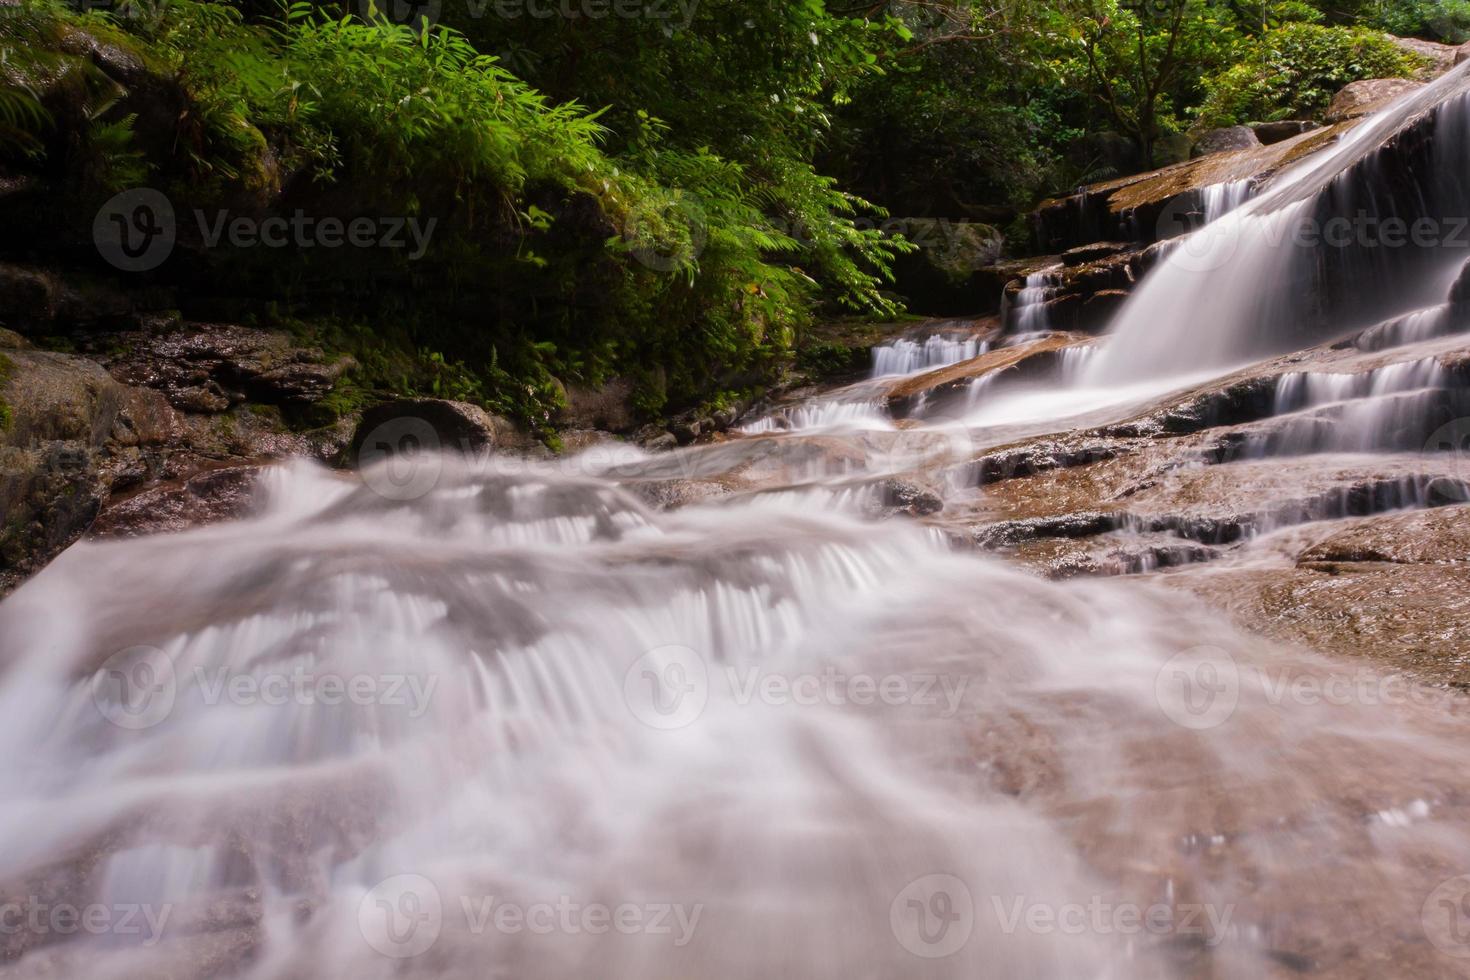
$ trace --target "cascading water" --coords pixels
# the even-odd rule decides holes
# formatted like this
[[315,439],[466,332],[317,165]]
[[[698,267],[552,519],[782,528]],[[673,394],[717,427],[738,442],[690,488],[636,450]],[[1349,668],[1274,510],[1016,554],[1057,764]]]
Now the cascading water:
[[[937,529],[864,519],[877,507],[932,513],[951,469],[1022,431],[1053,431],[1088,399],[1020,392],[986,406],[988,430],[891,420],[880,380],[961,361],[987,349],[978,339],[929,337],[875,349],[872,379],[747,424],[744,437],[660,455],[533,461],[411,455],[348,477],[299,462],[266,470],[253,516],[179,534],[75,545],[0,606],[0,779],[0,974],[11,976],[465,977],[1201,977],[1437,975],[1444,884],[1462,874],[1470,830],[1463,705],[1449,694],[1249,638],[1179,595],[1140,581],[1048,582],[986,558],[957,553]],[[1205,196],[1215,233],[1181,242],[1130,301],[1109,344],[1060,350],[1056,375],[1076,388],[1230,364],[1260,352],[1273,324],[1297,310],[1300,273],[1271,240],[1323,204],[1329,184],[1404,118],[1438,105],[1457,80],[1418,94],[1250,202],[1238,184]],[[1429,341],[1457,327],[1451,307],[1400,318],[1358,338],[1358,371],[1291,369],[1277,377],[1268,442],[1236,442],[1245,454],[1363,451],[1393,444],[1452,382],[1434,355],[1385,364],[1374,349]],[[1247,533],[1356,512],[1360,490],[1288,502]],[[1421,502],[1436,477],[1412,472],[1372,490],[1384,508]],[[127,915],[132,929],[58,926],[57,908]],[[1404,695],[1385,703],[1297,695],[1343,682]],[[1117,517],[1118,531],[1154,535],[1193,517]],[[1026,398],[1046,400],[1050,419],[1020,427]],[[1458,125],[1459,104],[1447,103],[1438,124]],[[649,507],[682,492],[680,510]]]
[[876,378],[913,373],[945,366],[974,358],[990,349],[990,344],[975,337],[955,337],[937,332],[922,340],[903,338],[872,348],[873,365],[870,377]]
[[[1087,384],[1105,385],[1227,366],[1295,347],[1441,300],[1440,277],[1425,273],[1466,259],[1466,241],[1456,247],[1448,216],[1470,214],[1470,194],[1460,175],[1470,154],[1470,102],[1464,94],[1470,70],[1462,67],[1411,93],[1343,136],[1338,144],[1277,177],[1252,200],[1177,241],[1117,314],[1106,349],[1088,372]],[[1399,195],[1381,194],[1375,156],[1386,138],[1421,119],[1435,128],[1427,179],[1416,180]],[[1434,241],[1416,245],[1413,221],[1433,222]],[[1389,218],[1404,223],[1403,234],[1384,232]],[[1325,323],[1319,305],[1325,296],[1333,300]]]
[[[0,729],[6,740],[0,892],[41,907],[144,908],[137,937],[24,931],[6,934],[24,974],[471,977],[820,975],[1258,977],[1289,950],[1331,945],[1345,915],[1372,918],[1384,935],[1356,940],[1370,951],[1411,931],[1423,897],[1464,852],[1462,742],[1441,699],[1406,700],[1404,708],[1280,706],[1269,686],[1325,676],[1329,668],[1245,639],[1173,597],[1111,581],[1060,586],[939,547],[915,527],[796,507],[693,506],[673,513],[650,512],[599,467],[418,458],[436,477],[431,490],[400,500],[415,481],[387,467],[344,479],[303,464],[272,470],[257,517],[183,534],[76,546],[0,608],[0,641],[11,655],[0,688]],[[1190,684],[1203,668],[1232,679],[1229,701],[1195,700]],[[669,466],[666,458],[618,465],[623,483]]]
[[1054,297],[1060,278],[1056,268],[1029,273],[1025,278],[1024,285],[1013,298],[1007,300],[1003,316],[1005,327],[1008,332],[1022,335],[1040,333],[1051,329],[1045,304]]

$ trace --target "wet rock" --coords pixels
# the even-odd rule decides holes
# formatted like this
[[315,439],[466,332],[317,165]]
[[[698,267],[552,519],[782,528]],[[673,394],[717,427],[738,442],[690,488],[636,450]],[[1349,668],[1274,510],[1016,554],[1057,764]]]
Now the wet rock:
[[670,431],[675,438],[679,445],[688,445],[699,438],[703,430],[701,421],[696,419],[687,421],[677,422],[670,427]]
[[1196,141],[1191,155],[1198,157],[1224,152],[1251,149],[1262,146],[1263,142],[1249,126],[1240,125],[1209,130],[1202,134]]
[[385,444],[393,451],[405,447],[405,441],[412,440],[416,449],[455,451],[469,454],[490,449],[513,450],[530,448],[530,441],[511,422],[472,404],[456,401],[432,399],[413,399],[384,403],[368,409],[361,416],[348,449],[348,461],[355,465],[369,439],[375,444]]
[[179,421],[160,395],[119,384],[97,363],[69,355],[11,348],[0,357],[0,479],[0,510],[5,522],[0,531],[0,593],[47,562],[87,529],[116,484],[136,481],[159,467],[162,447],[180,434]]
[[1148,244],[1184,233],[1194,227],[1183,219],[1190,213],[1203,211],[1205,189],[1213,185],[1253,179],[1260,182],[1331,143],[1353,123],[1345,123],[1341,126],[1316,130],[1267,146],[1216,153],[1183,163],[1084,187],[1076,194],[1043,202],[1035,212],[1041,249],[1060,250],[1102,240],[1120,240]]
[[880,486],[880,501],[882,506],[892,512],[917,517],[926,516],[939,513],[944,507],[943,499],[935,493],[911,482],[900,480],[886,480]]
[[633,383],[627,379],[611,379],[601,386],[594,388],[572,384],[565,387],[567,405],[557,415],[558,423],[573,428],[594,428],[616,433],[629,432],[637,425],[632,405]]
[[632,436],[632,441],[651,452],[665,451],[675,448],[678,444],[677,438],[665,428],[651,424],[638,429]]
[[95,538],[131,537],[146,534],[172,532],[246,516],[250,511],[260,470],[258,464],[208,469],[186,478],[153,485],[124,498],[109,500],[91,528],[88,536]]
[[1061,261],[1064,266],[1072,267],[1094,262],[1130,249],[1134,247],[1131,243],[1123,242],[1097,242],[1065,250],[1061,255]]
[[1055,368],[1058,362],[1055,354],[1061,350],[1093,343],[1093,338],[1067,333],[1054,333],[1033,342],[990,351],[973,359],[914,376],[900,379],[887,390],[886,396],[890,409],[897,418],[907,417],[915,399],[950,393],[981,377],[1008,372],[1017,377],[1028,376]]
[[1390,78],[1386,79],[1367,79],[1350,83],[1335,95],[1324,118],[1329,125],[1339,123],[1369,115],[1405,93],[1423,87],[1424,83],[1408,79]]
[[1277,121],[1248,124],[1262,145],[1270,145],[1284,141],[1315,129],[1320,128],[1321,124],[1311,120],[1282,120]]
[[225,324],[174,324],[166,320],[107,340],[109,347],[98,354],[120,382],[161,390],[179,410],[215,414],[246,400],[264,404],[308,405],[328,395],[342,376],[357,367],[350,358],[327,359],[320,350],[299,347],[284,333]]

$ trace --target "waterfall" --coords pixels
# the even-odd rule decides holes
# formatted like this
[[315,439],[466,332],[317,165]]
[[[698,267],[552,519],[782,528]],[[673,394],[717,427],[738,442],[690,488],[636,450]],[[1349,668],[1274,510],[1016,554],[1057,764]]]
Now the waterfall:
[[[1454,229],[1437,217],[1470,214],[1470,194],[1461,175],[1470,156],[1470,113],[1464,93],[1470,68],[1462,67],[1407,95],[1343,136],[1336,146],[1312,156],[1270,182],[1256,197],[1177,241],[1116,315],[1105,350],[1088,371],[1087,383],[1102,385],[1229,366],[1292,348],[1440,300],[1437,272],[1447,262],[1465,260],[1467,241],[1453,248]],[[1384,193],[1377,150],[1394,133],[1420,122],[1435,127],[1427,179],[1417,172],[1393,176],[1406,186],[1402,193]],[[1405,247],[1398,232],[1391,238],[1384,220],[1433,222],[1434,243],[1426,247]],[[1222,190],[1210,196],[1224,202],[1236,191]]]
[[955,337],[939,332],[921,340],[901,338],[872,348],[873,365],[870,376],[875,378],[909,374],[945,366],[974,358],[990,349],[990,344],[975,337]]
[[1054,297],[1057,287],[1060,283],[1059,266],[1044,270],[1028,273],[1021,288],[1012,299],[1008,298],[1003,313],[1004,328],[1010,333],[1023,335],[1040,333],[1049,330],[1050,326],[1045,304]]

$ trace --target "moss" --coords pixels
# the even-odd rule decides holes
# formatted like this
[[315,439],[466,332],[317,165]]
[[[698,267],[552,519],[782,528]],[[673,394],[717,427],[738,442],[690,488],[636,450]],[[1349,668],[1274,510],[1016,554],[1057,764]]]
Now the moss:
[[[14,375],[15,369],[14,362],[6,355],[0,353],[0,388],[4,387]],[[0,431],[8,431],[12,428],[14,420],[12,410],[4,398],[0,396]]]

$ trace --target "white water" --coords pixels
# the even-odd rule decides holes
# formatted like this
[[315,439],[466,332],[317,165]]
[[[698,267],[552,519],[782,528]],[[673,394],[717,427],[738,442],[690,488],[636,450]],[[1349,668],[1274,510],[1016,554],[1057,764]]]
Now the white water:
[[1020,335],[1040,333],[1051,330],[1045,304],[1053,297],[1060,280],[1056,268],[1029,273],[1025,278],[1024,285],[1008,303],[1004,315],[1006,329]]
[[[1198,731],[1168,669],[1179,654],[1238,670],[1280,656],[1167,595],[1118,583],[1049,584],[990,561],[952,554],[914,527],[767,501],[759,512],[713,505],[655,514],[597,472],[441,460],[433,491],[411,502],[377,495],[391,475],[376,470],[362,483],[301,464],[272,472],[259,517],[174,536],[76,546],[1,607],[0,733],[3,737],[0,882],[29,880],[33,903],[135,903],[172,910],[157,939],[39,935],[21,967],[64,975],[294,975],[484,977],[488,966],[531,977],[1010,976],[1259,976],[1274,947],[1339,938],[1343,908],[1410,929],[1429,880],[1403,861],[1410,853],[1450,861],[1461,837],[1435,788],[1461,777],[1461,745],[1434,733],[1439,711],[1273,706],[1247,685],[1221,727]],[[1016,929],[1010,909],[1158,906],[1176,925],[1159,934],[1119,928]],[[484,916],[496,905],[556,911],[544,931]],[[1369,827],[1355,811],[1359,781],[1399,820]],[[280,677],[309,677],[311,698],[263,696]],[[629,930],[593,929],[586,908],[622,908]],[[1413,746],[1413,775],[1380,751],[1388,740]],[[1354,873],[1322,877],[1323,852]],[[341,680],[333,703],[318,680]]]
[[[1373,167],[1371,155],[1384,139],[1419,112],[1438,111],[1441,115],[1435,152],[1441,164],[1425,183],[1438,183],[1442,201],[1465,200],[1461,172],[1466,155],[1467,103],[1461,92],[1468,69],[1460,68],[1407,95],[1343,136],[1335,147],[1312,156],[1275,179],[1253,199],[1176,242],[1162,262],[1153,269],[1115,317],[1107,347],[1088,372],[1087,383],[1100,385],[1215,367],[1221,369],[1292,347],[1291,337],[1311,315],[1315,268],[1333,232],[1310,221],[1319,194],[1329,190],[1351,166]],[[1413,293],[1414,282],[1383,282],[1383,292],[1402,294],[1402,309],[1423,306],[1425,297]],[[1213,188],[1206,194],[1221,208],[1235,191]],[[1382,245],[1369,256],[1385,263],[1398,256]],[[1464,261],[1464,248],[1448,250],[1447,261]],[[1337,329],[1344,332],[1355,324],[1339,323]]]
[[958,338],[938,332],[922,340],[903,338],[872,348],[873,363],[871,377],[876,378],[915,373],[969,360],[989,350],[990,344],[973,337]]

